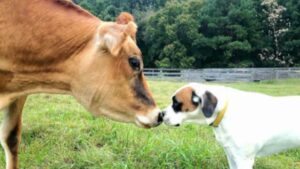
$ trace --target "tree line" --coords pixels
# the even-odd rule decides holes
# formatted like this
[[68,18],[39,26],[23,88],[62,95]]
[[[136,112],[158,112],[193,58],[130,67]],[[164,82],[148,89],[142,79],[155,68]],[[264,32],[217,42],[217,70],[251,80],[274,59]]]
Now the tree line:
[[128,11],[134,15],[139,26],[138,39],[138,43],[143,52],[145,65],[147,67],[180,68],[233,67],[283,67],[300,66],[300,0],[76,0],[74,1],[103,20],[109,21],[114,19],[121,11]]

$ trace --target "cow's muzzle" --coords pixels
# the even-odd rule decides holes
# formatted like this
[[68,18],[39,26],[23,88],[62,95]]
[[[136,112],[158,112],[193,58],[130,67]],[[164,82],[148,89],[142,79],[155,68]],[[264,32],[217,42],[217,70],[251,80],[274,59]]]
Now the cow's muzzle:
[[163,121],[163,117],[160,110],[158,109],[156,109],[154,110],[147,115],[138,115],[136,118],[136,123],[139,127],[146,128],[150,128],[159,126]]

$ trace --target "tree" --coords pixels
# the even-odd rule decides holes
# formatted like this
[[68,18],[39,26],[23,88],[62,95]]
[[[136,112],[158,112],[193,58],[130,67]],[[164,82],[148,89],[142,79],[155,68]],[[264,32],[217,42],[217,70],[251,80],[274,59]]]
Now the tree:
[[282,48],[281,47],[281,51],[287,58],[292,59],[292,65],[296,66],[300,66],[300,1],[296,0],[278,0],[278,3],[285,7],[287,9],[283,11],[282,16],[282,20],[286,21],[288,25],[285,25],[289,28],[288,29],[284,34],[284,36],[280,39],[279,44]]
[[133,12],[139,27],[137,42],[143,52],[144,58],[144,63],[146,67],[163,67],[186,68],[221,67],[257,67],[280,66],[300,66],[300,0],[121,0],[75,0],[78,4],[91,11],[93,14],[106,21],[113,21],[118,14],[123,11]]
[[264,7],[263,11],[266,15],[266,19],[265,19],[267,31],[270,39],[270,41],[272,48],[269,49],[267,48],[262,49],[262,51],[259,55],[261,60],[266,62],[270,62],[274,64],[274,66],[282,65],[283,66],[288,66],[292,64],[293,64],[293,62],[292,58],[282,52],[282,48],[280,44],[280,40],[289,29],[289,24],[288,20],[284,19],[283,18],[283,12],[287,9],[283,6],[278,4],[276,0],[265,0],[260,4]]
[[150,18],[146,25],[145,31],[143,33],[143,40],[148,47],[147,54],[147,58],[150,58],[156,62],[154,66],[161,67],[168,67],[189,68],[194,67],[195,57],[195,53],[189,50],[193,45],[194,42],[200,34],[197,32],[198,26],[197,22],[194,16],[190,14],[190,8],[192,4],[196,6],[203,3],[200,1],[191,1],[183,2],[171,1],[166,4],[166,6]]

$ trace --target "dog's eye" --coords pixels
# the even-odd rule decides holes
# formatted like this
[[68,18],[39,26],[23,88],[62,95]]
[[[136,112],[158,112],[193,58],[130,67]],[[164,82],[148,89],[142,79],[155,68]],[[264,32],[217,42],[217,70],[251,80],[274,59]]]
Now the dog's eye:
[[133,57],[130,57],[128,61],[133,70],[138,71],[140,70],[140,65],[141,67],[140,62],[137,58]]
[[193,105],[198,106],[202,101],[200,97],[196,95],[196,94],[193,90],[192,95],[192,101]]
[[196,96],[194,96],[193,98],[192,96],[192,101],[193,105],[197,106],[202,102],[200,97]]

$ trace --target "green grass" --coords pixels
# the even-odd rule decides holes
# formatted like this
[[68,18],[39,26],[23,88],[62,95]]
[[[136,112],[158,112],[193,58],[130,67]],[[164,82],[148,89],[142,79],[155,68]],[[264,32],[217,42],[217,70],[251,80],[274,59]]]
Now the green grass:
[[[224,153],[222,149],[216,142],[211,128],[206,126],[189,125],[185,125],[179,128],[169,127],[163,125],[157,128],[148,130],[138,128],[133,125],[120,123],[103,118],[95,119],[78,104],[73,98],[68,96],[39,94],[30,96],[26,104],[23,117],[23,130],[19,156],[20,160],[20,168],[25,169],[70,169],[68,168],[81,169],[118,168],[127,169],[138,168],[187,168],[220,169],[227,168],[227,161]],[[244,90],[255,91],[277,96],[282,95],[300,95],[300,80],[286,80],[284,81],[269,81],[257,83],[226,83],[225,85]],[[257,159],[255,169],[300,169],[300,149],[298,149],[264,158]],[[166,82],[158,81],[151,81],[150,85],[159,106],[164,107],[169,104],[171,95],[174,91],[185,83]],[[0,151],[0,169],[4,168],[5,164],[4,155],[3,151]]]

